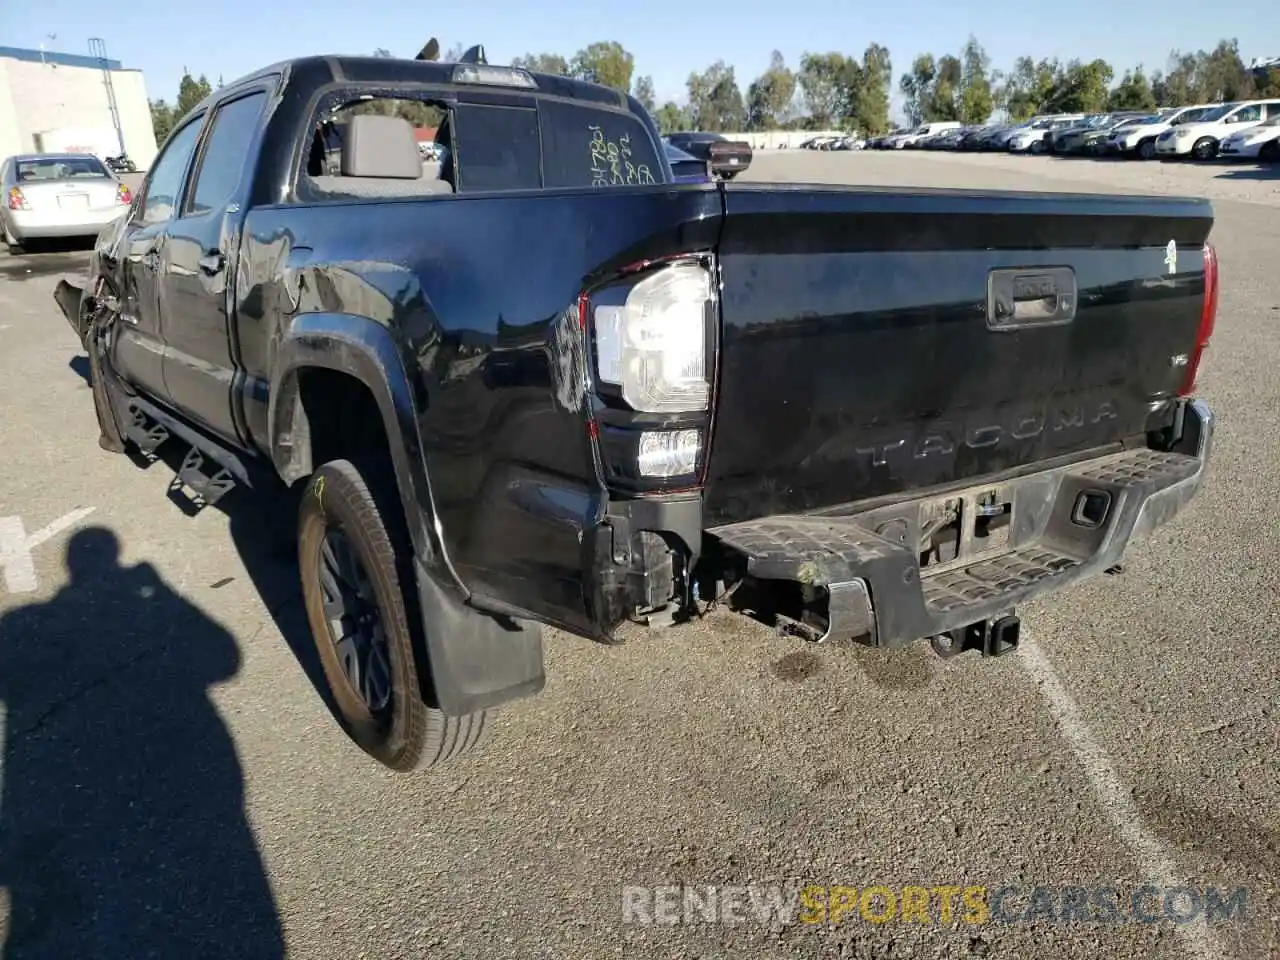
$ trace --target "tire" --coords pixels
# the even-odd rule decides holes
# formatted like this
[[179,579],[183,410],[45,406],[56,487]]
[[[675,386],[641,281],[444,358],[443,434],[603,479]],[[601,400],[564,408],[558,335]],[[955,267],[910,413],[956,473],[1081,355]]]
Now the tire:
[[[426,769],[465,753],[480,743],[486,724],[485,711],[451,718],[424,702],[420,688],[414,618],[418,607],[412,596],[412,551],[392,478],[376,465],[338,460],[319,466],[306,486],[299,508],[297,539],[302,592],[310,630],[343,727],[355,744],[383,765],[400,772]],[[363,666],[379,665],[388,676],[359,691],[344,666],[353,651],[349,643],[343,655],[325,609],[327,591],[332,597],[345,594],[344,630],[360,615],[355,610],[374,615],[385,643],[378,645],[375,633]],[[332,573],[340,567],[351,589],[344,590]],[[355,672],[368,676],[361,666]]]
[[1138,144],[1137,155],[1144,160],[1149,160],[1154,158],[1156,154],[1155,139],[1145,139]]
[[1263,145],[1259,151],[1258,158],[1260,162],[1271,163],[1275,163],[1280,162],[1280,140],[1269,142]]
[[1045,146],[1043,141],[1037,140],[1030,143],[1029,152],[1037,155],[1045,153]]
[[1198,161],[1206,161],[1212,159],[1216,152],[1217,144],[1213,138],[1209,137],[1205,137],[1196,141],[1192,148],[1191,153],[1192,157]]

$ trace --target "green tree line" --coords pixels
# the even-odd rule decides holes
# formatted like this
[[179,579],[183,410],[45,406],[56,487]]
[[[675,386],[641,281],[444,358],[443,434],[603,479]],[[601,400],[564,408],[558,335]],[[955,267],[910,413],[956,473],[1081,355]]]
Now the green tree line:
[[[984,123],[999,111],[1016,121],[1040,113],[1141,109],[1280,95],[1280,68],[1259,76],[1241,58],[1237,39],[1221,40],[1211,51],[1172,51],[1164,68],[1148,73],[1142,65],[1125,68],[1118,78],[1114,66],[1103,60],[1017,58],[1009,71],[995,69],[980,42],[971,35],[956,53],[920,53],[897,81],[910,124],[950,119],[972,124]],[[685,102],[657,102],[652,77],[636,73],[635,57],[617,40],[591,43],[570,57],[555,53],[528,53],[511,61],[533,71],[581,78],[630,93],[651,113],[661,130],[758,131],[777,129],[846,129],[872,135],[890,130],[890,96],[895,84],[888,49],[873,42],[860,54],[804,52],[793,69],[778,50],[771,53],[769,66],[743,89],[733,67],[720,60],[687,75]],[[173,106],[161,99],[151,104],[158,142],[166,137],[175,122],[212,90],[208,80],[185,71]],[[447,62],[462,54],[457,44],[440,58]],[[408,118],[425,124],[435,118],[425,113]],[[377,50],[376,56],[393,56],[387,50]]]

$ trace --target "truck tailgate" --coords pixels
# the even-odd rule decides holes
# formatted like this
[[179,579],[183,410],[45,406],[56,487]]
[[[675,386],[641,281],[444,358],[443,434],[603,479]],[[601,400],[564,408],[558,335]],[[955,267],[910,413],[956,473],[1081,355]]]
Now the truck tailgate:
[[707,470],[707,520],[710,526],[781,513],[811,512],[995,474],[1119,445],[1167,424],[1196,342],[1204,292],[1204,246],[1213,222],[1208,202],[1162,198],[919,191],[734,184],[724,187],[725,221],[720,244],[723,324],[714,434]]

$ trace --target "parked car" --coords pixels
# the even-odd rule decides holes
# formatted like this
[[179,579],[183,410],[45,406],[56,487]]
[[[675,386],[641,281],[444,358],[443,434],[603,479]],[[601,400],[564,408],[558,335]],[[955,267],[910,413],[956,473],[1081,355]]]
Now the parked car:
[[1219,153],[1223,158],[1236,160],[1253,159],[1265,162],[1273,162],[1280,161],[1280,114],[1244,130],[1230,135],[1220,142]]
[[99,158],[90,154],[25,154],[8,157],[0,168],[0,186],[6,199],[0,210],[0,230],[11,254],[20,252],[24,244],[31,240],[95,236],[110,222],[124,213],[132,199],[129,188],[112,173]]
[[1154,114],[1131,116],[1107,128],[1093,132],[1085,137],[1082,149],[1083,153],[1096,157],[1118,155],[1121,151],[1116,138],[1123,138],[1130,132],[1146,124],[1159,120],[1158,115]]
[[1159,136],[1156,145],[1157,156],[1170,158],[1187,157],[1202,161],[1215,158],[1220,141],[1233,134],[1257,125],[1263,121],[1280,115],[1280,98],[1228,103],[1206,114],[1196,122],[1179,124]]
[[1198,121],[1220,106],[1220,104],[1202,104],[1157,112],[1156,116],[1136,121],[1112,132],[1109,151],[1129,157],[1139,157],[1143,159],[1153,159],[1156,155],[1156,142],[1160,135],[1177,126]]
[[1051,131],[1047,134],[1049,151],[1057,155],[1076,155],[1090,153],[1092,145],[1106,138],[1114,128],[1120,124],[1144,115],[1136,111],[1094,115],[1077,124]]
[[891,149],[902,149],[914,146],[920,141],[960,127],[961,123],[953,121],[936,121],[923,124],[907,132],[893,138],[889,144]]
[[1046,152],[1048,144],[1045,139],[1056,130],[1068,128],[1083,119],[1082,115],[1039,118],[1012,132],[1006,142],[1008,152],[1023,152],[1037,154]]
[[752,162],[753,152],[750,144],[743,141],[731,141],[720,134],[707,132],[678,132],[667,135],[667,142],[688,154],[709,163],[713,175],[725,179],[731,179],[747,169]]
[[[1190,502],[1204,482],[1215,422],[1195,383],[1216,316],[1218,269],[1208,200],[728,183],[676,191],[654,121],[635,99],[586,82],[487,64],[320,56],[287,61],[219,87],[175,125],[127,214],[99,237],[83,285],[61,281],[54,296],[87,353],[104,449],[183,452],[178,479],[212,505],[238,486],[263,496],[295,491],[300,589],[309,629],[342,727],[369,754],[395,771],[428,767],[475,746],[489,710],[544,688],[542,624],[608,643],[629,619],[679,629],[713,602],[772,613],[772,622],[799,638],[895,648],[929,637],[938,653],[1006,654],[1019,646],[1017,606],[1099,575]],[[441,109],[439,172],[421,162],[408,120],[359,109],[387,95]],[[113,492],[119,503],[154,494],[120,475]],[[327,136],[340,138],[337,174],[324,163]]]

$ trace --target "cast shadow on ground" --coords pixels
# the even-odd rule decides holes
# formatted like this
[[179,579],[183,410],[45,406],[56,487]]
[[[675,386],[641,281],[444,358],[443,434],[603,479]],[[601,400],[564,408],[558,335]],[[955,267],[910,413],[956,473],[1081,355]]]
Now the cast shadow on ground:
[[1232,180],[1274,181],[1280,182],[1280,163],[1267,165],[1261,165],[1253,167],[1242,167],[1225,171],[1217,175],[1214,179]]
[[[260,491],[237,487],[211,508],[228,517],[232,539],[252,583],[270,613],[275,624],[319,697],[336,716],[336,709],[313,643],[302,603],[297,564],[295,535],[298,493],[281,487]],[[189,498],[176,480],[186,446],[179,440],[174,439],[158,448],[154,459],[142,454],[130,443],[126,455],[143,471],[155,465],[170,481],[169,500],[184,513],[192,514],[202,509]],[[89,385],[88,357],[78,355],[68,364]]]
[[12,608],[0,617],[0,698],[5,708],[3,763],[0,767],[0,887],[7,891],[9,924],[1,955],[5,960],[106,957],[284,957],[283,936],[273,893],[244,809],[244,780],[235,745],[210,697],[209,688],[237,675],[241,655],[232,635],[168,586],[150,564],[121,567],[116,534],[103,527],[89,527],[71,535],[66,550],[67,583],[49,600]]

